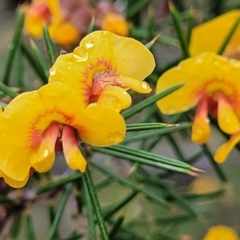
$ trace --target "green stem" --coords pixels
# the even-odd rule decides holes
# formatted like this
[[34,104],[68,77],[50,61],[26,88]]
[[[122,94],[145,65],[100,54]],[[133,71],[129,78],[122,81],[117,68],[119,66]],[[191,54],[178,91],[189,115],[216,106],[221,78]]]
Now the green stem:
[[83,181],[84,192],[85,202],[87,213],[88,223],[89,239],[90,240],[95,240],[96,238],[95,224],[94,217],[94,213],[89,194],[87,186],[85,181]]
[[92,204],[93,208],[95,212],[101,235],[103,240],[109,240],[109,239],[106,226],[104,222],[104,220],[101,207],[98,199],[94,184],[92,178],[91,173],[88,167],[87,167],[86,171],[83,175],[83,178],[87,187],[88,191]]
[[53,240],[54,238],[59,225],[61,218],[62,215],[66,205],[68,197],[69,197],[72,188],[72,184],[69,184],[65,186],[65,191],[64,191],[61,199],[57,210],[55,216],[53,223],[51,226],[49,234],[47,240]]
[[33,226],[32,216],[28,213],[25,216],[25,225],[26,239],[32,240],[36,240],[35,234]]

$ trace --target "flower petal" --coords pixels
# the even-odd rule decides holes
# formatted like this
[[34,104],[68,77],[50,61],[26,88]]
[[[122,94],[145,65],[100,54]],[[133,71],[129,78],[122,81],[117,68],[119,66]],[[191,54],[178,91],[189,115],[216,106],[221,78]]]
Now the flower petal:
[[109,13],[105,15],[101,23],[101,29],[107,31],[109,31],[118,35],[123,36],[127,36],[128,34],[128,24],[126,20],[122,15],[114,13]]
[[228,156],[235,146],[240,140],[240,132],[233,134],[228,142],[220,146],[217,150],[214,156],[215,161],[219,163],[221,163],[225,162]]
[[80,151],[78,147],[78,144],[76,140],[76,137],[72,128],[66,125],[64,126],[63,127],[63,132],[62,136],[63,150],[66,161],[69,167],[74,170],[78,170],[83,173],[83,171],[84,173],[86,168],[87,162],[84,157]]
[[130,96],[126,91],[119,87],[113,86],[109,86],[105,88],[98,99],[97,103],[106,107],[109,107],[119,112],[120,111],[127,108],[131,105],[132,101],[131,97]]
[[223,131],[226,133],[231,134],[235,133],[240,130],[240,126],[238,118],[235,113],[231,105],[226,97],[222,94],[218,94],[218,122],[221,129]]
[[70,46],[75,43],[76,43],[80,36],[80,34],[74,25],[69,22],[62,22],[64,21],[58,22],[54,21],[54,23],[49,26],[49,31],[51,38],[59,44],[63,46]]
[[[74,49],[73,53],[59,56],[56,62],[51,69],[49,81],[52,82],[56,81],[67,82],[72,85],[73,88],[80,92],[80,95],[85,96],[90,95],[90,91],[95,74],[104,72],[108,72],[117,76],[132,78],[140,81],[150,74],[155,66],[155,62],[152,53],[142,44],[134,39],[118,36],[112,33],[105,31],[95,31],[82,39],[80,46]],[[138,87],[141,91],[145,88]]]
[[0,177],[4,178],[4,181],[10,186],[14,188],[22,188],[27,182],[29,178],[29,173],[26,177],[26,178],[21,181],[22,180],[19,180],[13,179],[7,176],[7,175],[0,171]]
[[137,92],[142,93],[150,93],[152,90],[149,85],[149,84],[144,81],[139,82],[138,80],[128,77],[121,77],[121,76],[116,79],[116,82],[124,83],[124,85],[125,85],[129,88]]
[[78,130],[80,137],[83,141],[91,145],[100,147],[104,147],[109,146],[120,143],[125,138],[126,127],[125,122],[122,116],[114,110],[110,109],[112,108],[105,107],[96,103],[88,105],[84,113],[88,118],[84,121],[83,125],[83,129]]
[[237,233],[231,228],[223,225],[219,225],[217,226],[211,227],[208,231],[206,235],[203,240],[237,240],[239,239]]
[[203,99],[199,104],[196,112],[192,128],[192,136],[191,138],[193,142],[200,144],[207,142],[210,137],[210,129],[208,117],[208,112],[207,99]]
[[54,163],[55,157],[55,145],[59,132],[58,123],[54,122],[46,129],[42,136],[40,145],[37,151],[34,155],[30,160],[32,167],[38,172],[45,172],[49,171],[52,167]]
[[[240,10],[233,10],[219,16],[213,19],[194,28],[192,32],[190,46],[190,51],[191,55],[196,55],[203,52],[209,51],[217,53],[220,47],[223,43],[230,30],[237,19],[240,15]],[[239,25],[229,42],[229,43],[224,53],[226,55],[231,55],[239,51],[240,27]]]
[[156,89],[156,93],[159,93],[177,84],[181,83],[185,84],[181,88],[165,97],[157,102],[159,109],[165,114],[172,114],[186,111],[197,105],[198,101],[204,96],[211,96],[213,97],[220,92],[228,98],[239,118],[240,115],[240,97],[238,93],[240,92],[240,81],[238,81],[240,73],[240,62],[236,61],[211,53],[204,53],[202,54],[183,61],[177,66],[165,72],[158,80]]

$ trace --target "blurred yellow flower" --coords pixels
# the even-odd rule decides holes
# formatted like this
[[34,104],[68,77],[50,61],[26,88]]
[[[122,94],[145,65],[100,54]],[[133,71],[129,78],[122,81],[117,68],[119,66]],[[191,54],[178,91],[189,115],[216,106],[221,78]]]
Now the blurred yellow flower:
[[211,227],[208,231],[203,240],[239,240],[237,233],[231,228],[223,225],[219,225],[217,226]]
[[128,23],[124,17],[122,15],[114,13],[108,13],[103,17],[100,28],[103,30],[109,31],[118,35],[123,36],[127,36],[128,34]]
[[156,89],[156,93],[159,93],[176,84],[184,83],[183,87],[162,99],[157,102],[159,109],[165,114],[173,114],[186,111],[196,106],[197,106],[196,112],[192,128],[192,141],[201,144],[205,143],[210,137],[210,129],[208,115],[210,113],[213,117],[217,117],[219,126],[223,132],[232,135],[231,139],[225,144],[218,149],[214,157],[217,162],[224,162],[230,152],[237,142],[240,141],[240,125],[239,121],[240,115],[240,83],[239,79],[240,73],[240,62],[235,60],[230,60],[227,58],[211,53],[203,53],[203,54],[190,58],[181,62],[178,66],[171,69],[166,72],[159,78]]
[[[193,29],[191,38],[190,47],[190,54],[193,56],[207,51],[209,52],[213,52],[217,53],[237,19],[240,17],[240,10],[233,10],[214,18],[214,19],[204,23],[197,26]],[[235,32],[225,50],[224,53],[225,56],[230,57],[238,58],[240,51],[240,26],[239,24]]]
[[73,52],[65,55],[60,55],[53,66],[50,70],[50,75],[49,82],[66,82],[79,92],[79,95],[87,106],[90,103],[97,102],[119,111],[128,107],[131,105],[131,98],[127,92],[126,92],[129,88],[141,93],[147,93],[151,92],[151,89],[147,83],[142,80],[148,76],[152,71],[155,65],[154,57],[150,51],[143,45],[139,42],[133,39],[119,36],[107,31],[96,31],[83,38],[79,47],[75,48]]
[[126,128],[124,120],[120,114],[110,108],[105,107],[96,103],[91,104],[85,107],[81,100],[72,88],[63,83],[52,83],[42,87],[37,91],[23,93],[14,99],[5,109],[1,114],[0,119],[0,144],[1,148],[0,155],[0,174],[9,185],[17,188],[25,185],[29,177],[30,171],[32,168],[39,172],[46,172],[50,170],[55,160],[55,151],[63,151],[66,161],[70,168],[84,172],[87,164],[78,147],[78,142],[83,141],[94,146],[103,147],[113,145],[120,142],[124,139]]
[[59,0],[34,0],[29,6],[25,18],[25,30],[27,34],[33,37],[38,38],[42,37],[43,33],[43,24],[45,24],[49,27],[49,31],[52,39],[61,45],[66,46],[70,45],[76,42],[79,38],[80,33],[73,24],[66,20],[62,17],[60,8],[59,4]]

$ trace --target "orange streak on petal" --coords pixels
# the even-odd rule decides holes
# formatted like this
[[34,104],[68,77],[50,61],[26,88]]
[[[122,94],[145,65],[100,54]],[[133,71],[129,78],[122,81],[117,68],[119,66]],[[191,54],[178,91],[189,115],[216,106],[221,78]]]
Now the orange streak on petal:
[[207,99],[205,98],[201,100],[200,101],[195,115],[194,122],[192,128],[192,136],[191,138],[193,142],[200,144],[207,142],[210,137],[210,127],[208,121],[209,121],[208,118],[207,113],[208,115],[208,110]]
[[65,125],[64,124],[63,129],[62,137],[63,151],[64,155],[67,163],[70,168],[74,170],[78,170],[81,172],[85,172],[86,167],[87,163],[84,157],[81,153],[78,147],[78,145],[74,131],[72,127]]
[[59,132],[58,123],[53,122],[46,130],[43,134],[43,136],[41,140],[41,143],[33,159],[30,159],[32,166],[36,171],[41,172],[46,172],[50,170],[54,162],[55,158],[55,145]]
[[215,154],[214,158],[216,162],[221,163],[225,162],[228,156],[235,146],[240,140],[240,132],[236,132],[238,133],[233,134],[228,142],[220,146],[217,150]]

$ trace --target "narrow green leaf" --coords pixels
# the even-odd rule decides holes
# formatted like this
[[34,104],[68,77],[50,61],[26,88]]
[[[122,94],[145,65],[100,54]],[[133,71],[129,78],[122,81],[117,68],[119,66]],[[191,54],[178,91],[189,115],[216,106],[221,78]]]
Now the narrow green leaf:
[[[57,230],[62,216],[64,210],[68,199],[71,192],[72,186],[72,184],[70,183],[65,186],[65,189],[60,200],[58,207],[56,211],[55,217],[50,229],[50,231],[48,235],[47,240],[53,240],[55,236]],[[30,237],[29,239],[31,239]]]
[[236,30],[239,24],[240,20],[240,16],[239,16],[234,23],[232,27],[228,33],[221,46],[219,50],[218,49],[218,54],[221,55],[223,54],[227,46]]
[[48,82],[49,72],[49,68],[46,63],[46,61],[43,56],[41,52],[37,46],[31,38],[30,40],[31,48],[32,48],[34,55],[35,53],[35,58],[37,61],[37,63],[36,63],[39,67],[44,76],[44,79],[41,78],[43,82],[43,84],[47,84]]
[[109,233],[110,240],[114,240],[114,238],[116,234],[121,226],[123,222],[125,217],[125,213],[122,213],[117,219],[115,223],[113,225]]
[[122,114],[125,119],[126,119],[141,111],[145,108],[166,96],[182,87],[184,85],[182,84],[178,84],[174,86],[169,88],[166,90],[156,95],[154,95],[146,99],[124,111]]
[[122,144],[125,144],[136,141],[140,141],[144,139],[147,139],[163,135],[168,133],[172,133],[177,131],[191,127],[191,124],[189,123],[183,123],[181,124],[175,124],[178,126],[171,126],[160,129],[153,131],[144,131],[143,133],[137,134],[131,134],[131,135],[126,137]]
[[[15,54],[16,54],[17,47],[20,40],[20,39],[24,24],[24,18],[25,14],[24,11],[20,10],[16,12],[18,13],[17,14],[16,26],[15,28],[13,37],[8,47],[9,49],[7,57],[3,71],[2,79],[2,83],[6,85],[9,85],[9,77],[12,70],[12,66]],[[9,96],[11,96],[10,94]]]
[[88,192],[91,200],[92,206],[96,215],[97,220],[101,235],[103,240],[109,240],[107,229],[104,221],[102,211],[97,195],[94,184],[92,178],[91,173],[88,167],[87,167],[86,172],[83,174],[83,178],[85,183],[87,187]]
[[32,217],[30,213],[26,213],[25,216],[25,229],[26,239],[36,240],[36,238],[33,225]]
[[65,178],[50,182],[45,185],[38,187],[36,191],[36,194],[42,194],[55,188],[66,185],[68,183],[70,183],[76,180],[81,178],[82,176],[82,174],[80,173],[75,173]]
[[189,14],[187,20],[188,25],[187,34],[187,41],[188,47],[191,41],[192,30],[194,26],[194,11],[193,7],[190,7]]
[[142,10],[148,6],[152,0],[140,0],[142,1],[133,2],[134,4],[129,5],[128,9],[127,7],[127,12],[126,17],[129,18],[127,19],[132,18]]
[[171,205],[166,202],[165,199],[161,198],[163,197],[158,195],[160,194],[156,194],[148,189],[126,178],[120,176],[103,167],[99,164],[95,162],[91,162],[91,167],[92,165],[95,169],[99,170],[105,174],[107,174],[110,178],[119,183],[122,185],[126,186],[136,191],[138,191],[144,195],[148,198],[154,201],[163,207],[170,210],[171,209]]
[[13,200],[9,198],[4,196],[0,196],[0,204],[3,204],[14,203],[14,200]]
[[92,206],[91,201],[86,183],[87,182],[83,181],[84,192],[84,196],[86,208],[86,212],[88,221],[88,228],[89,236],[89,240],[96,240],[95,222],[94,217],[94,210]]
[[15,63],[16,71],[16,77],[15,75],[16,81],[17,79],[16,86],[19,88],[24,89],[24,68],[23,64],[22,55],[21,46],[18,44],[16,51],[16,59]]
[[17,240],[22,226],[22,213],[18,213],[20,214],[16,214],[14,217],[13,223],[11,228],[10,235],[10,239],[13,240]]
[[21,48],[23,56],[25,56],[28,62],[37,75],[38,75],[43,82],[47,82],[49,80],[46,77],[46,75],[42,69],[39,65],[38,63],[38,59],[36,59],[36,55],[31,51],[30,50],[30,49],[25,43],[21,42]]
[[52,65],[54,64],[56,60],[56,56],[55,51],[54,44],[50,36],[48,29],[46,25],[44,25],[43,28],[44,37],[46,46],[47,47],[48,57],[49,55],[50,64]]
[[157,40],[157,42],[165,45],[169,45],[175,47],[179,47],[180,45],[180,44],[179,40],[169,36],[162,34],[161,35]]
[[153,166],[164,169],[183,173],[195,176],[196,172],[200,172],[202,171],[191,166],[186,163],[173,159],[165,157],[151,153],[141,150],[129,148],[129,147],[122,145],[116,145],[118,146],[113,146],[104,148],[92,147],[94,151],[118,157],[132,161],[141,163],[147,165]]
[[226,189],[220,189],[215,191],[204,193],[184,193],[183,196],[188,199],[193,200],[200,200],[198,201],[210,200],[212,199],[220,196],[226,192]]
[[93,32],[94,30],[95,32],[95,18],[93,15],[92,18],[87,30],[87,34],[89,34]]
[[182,51],[185,58],[191,57],[189,51],[188,46],[184,32],[181,26],[181,21],[178,15],[178,13],[176,9],[171,1],[169,1],[169,6],[170,12],[173,22],[174,26],[178,36],[181,46]]
[[218,164],[214,159],[212,154],[206,144],[202,144],[204,145],[201,145],[202,150],[208,158],[209,161],[216,173],[219,178],[222,182],[227,183],[228,181],[226,176],[219,165]]
[[145,45],[146,48],[151,49],[154,44],[156,43],[159,38],[161,34],[160,33],[156,35],[151,41],[146,44]]
[[61,239],[62,240],[78,240],[82,238],[83,236],[83,234],[75,232],[68,237],[69,238]]
[[105,211],[104,209],[104,214],[103,214],[105,219],[108,218],[114,214],[118,211],[133,199],[139,192],[138,188],[137,190],[135,190],[124,198],[124,199],[117,203],[114,203],[112,206],[108,207]]
[[7,95],[8,95],[13,98],[15,98],[18,94],[16,91],[12,90],[13,89],[7,86],[1,82],[0,83],[0,91],[1,91]]
[[127,130],[128,132],[133,131],[138,131],[147,130],[163,128],[170,128],[177,127],[181,124],[175,124],[159,123],[138,123],[136,124],[127,124]]

